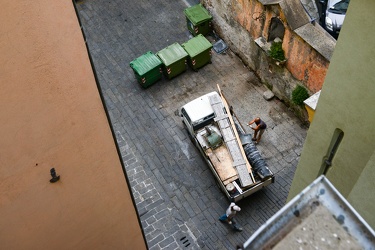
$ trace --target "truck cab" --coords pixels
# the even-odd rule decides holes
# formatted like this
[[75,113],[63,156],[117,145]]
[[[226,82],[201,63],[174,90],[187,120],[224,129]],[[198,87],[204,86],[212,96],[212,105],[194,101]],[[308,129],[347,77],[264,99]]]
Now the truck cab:
[[215,115],[209,101],[209,96],[217,95],[217,92],[211,92],[200,97],[186,104],[180,108],[179,112],[183,123],[188,132],[191,139],[195,140],[198,132],[207,126],[212,128],[212,125],[214,121]]

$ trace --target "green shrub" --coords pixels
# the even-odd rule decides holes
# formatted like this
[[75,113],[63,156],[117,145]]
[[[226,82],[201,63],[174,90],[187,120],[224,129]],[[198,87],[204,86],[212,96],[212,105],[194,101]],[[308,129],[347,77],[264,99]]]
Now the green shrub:
[[282,48],[282,42],[273,42],[270,48],[270,49],[269,53],[271,57],[279,61],[284,61],[285,59],[284,50]]
[[307,89],[302,86],[299,85],[293,90],[292,95],[292,101],[297,105],[303,105],[303,101],[310,97],[309,96]]

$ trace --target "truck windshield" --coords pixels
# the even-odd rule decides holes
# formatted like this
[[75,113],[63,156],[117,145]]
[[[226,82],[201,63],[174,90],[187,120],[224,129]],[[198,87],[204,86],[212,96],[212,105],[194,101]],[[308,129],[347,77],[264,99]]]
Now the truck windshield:
[[199,129],[204,127],[212,122],[215,116],[213,112],[212,114],[207,116],[203,118],[198,121],[194,122],[193,126],[193,130],[195,131]]
[[348,10],[349,0],[343,0],[341,1],[340,1],[335,4],[331,7],[330,7],[328,11],[332,13],[339,14],[346,14],[347,8]]

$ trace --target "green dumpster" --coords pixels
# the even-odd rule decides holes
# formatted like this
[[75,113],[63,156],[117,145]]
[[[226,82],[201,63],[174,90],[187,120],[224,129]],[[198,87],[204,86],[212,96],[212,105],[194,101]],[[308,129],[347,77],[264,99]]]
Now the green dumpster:
[[150,51],[149,51],[137,58],[131,62],[130,61],[130,66],[133,70],[137,80],[141,86],[145,88],[148,87],[154,83],[162,77],[162,63],[158,57]]
[[182,45],[182,46],[188,54],[188,63],[191,68],[196,71],[208,63],[211,63],[211,50],[213,46],[202,34],[197,35],[199,36],[194,37],[183,44]]
[[190,32],[193,36],[200,34],[204,35],[208,34],[211,30],[211,25],[212,17],[208,12],[201,4],[197,4],[197,5],[192,6],[184,10],[184,15],[185,13],[187,23],[187,27]]
[[176,76],[185,71],[186,71],[186,62],[188,54],[187,53],[179,43],[174,43],[169,46],[163,49],[155,54],[159,57],[163,64],[163,71],[165,75],[168,79],[170,79]]

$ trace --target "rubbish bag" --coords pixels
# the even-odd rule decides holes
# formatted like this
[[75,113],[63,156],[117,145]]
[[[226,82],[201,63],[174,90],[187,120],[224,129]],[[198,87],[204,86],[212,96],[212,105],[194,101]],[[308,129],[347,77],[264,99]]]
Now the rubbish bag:
[[244,150],[247,158],[250,164],[254,170],[262,180],[266,179],[273,176],[273,175],[269,168],[266,162],[262,157],[256,147],[254,143],[250,142],[244,146]]

